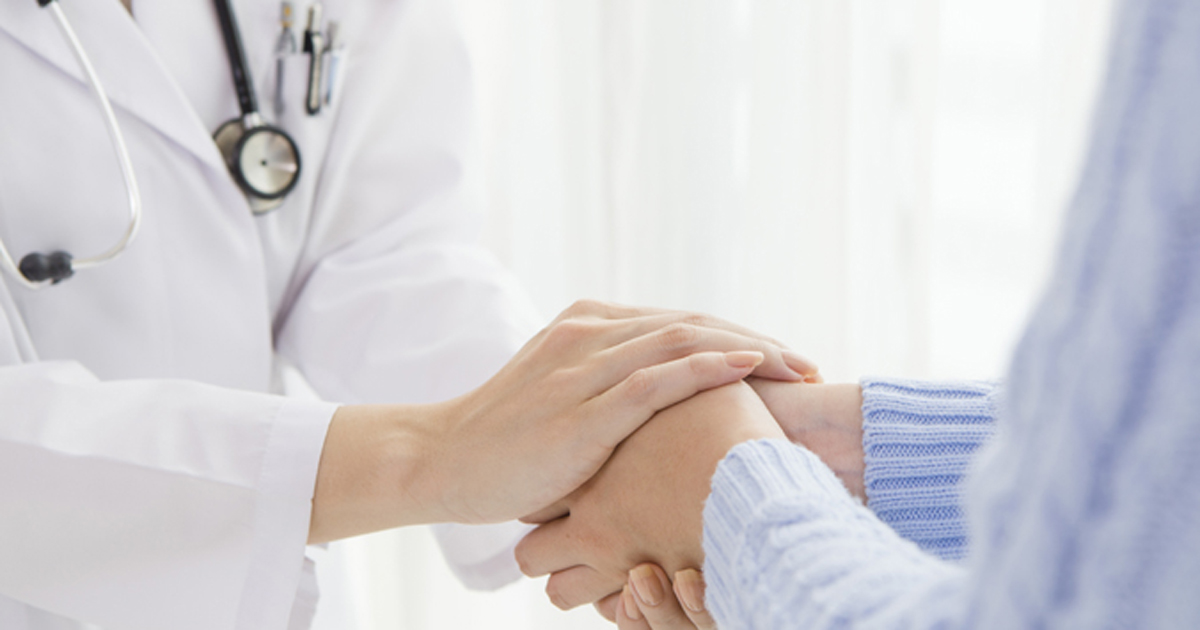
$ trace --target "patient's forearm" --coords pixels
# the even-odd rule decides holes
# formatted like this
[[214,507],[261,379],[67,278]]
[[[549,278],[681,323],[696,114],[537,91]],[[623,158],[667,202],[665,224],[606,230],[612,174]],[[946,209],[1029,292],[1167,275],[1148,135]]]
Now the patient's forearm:
[[804,446],[819,456],[837,475],[854,495],[865,501],[862,400],[862,389],[857,383],[832,384],[785,383],[755,379],[747,380],[763,400],[791,441]]

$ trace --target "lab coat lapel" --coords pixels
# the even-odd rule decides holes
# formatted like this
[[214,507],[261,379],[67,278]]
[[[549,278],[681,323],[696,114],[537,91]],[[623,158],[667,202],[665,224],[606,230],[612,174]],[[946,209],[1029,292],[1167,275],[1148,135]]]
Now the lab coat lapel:
[[[141,119],[212,167],[223,171],[226,167],[211,138],[184,95],[158,58],[155,52],[121,4],[115,0],[83,0],[66,3],[63,9],[80,38],[115,108],[121,109]],[[0,5],[0,30],[63,72],[74,77],[86,86],[86,81],[69,45],[60,33],[53,17],[31,0],[1,0]]]

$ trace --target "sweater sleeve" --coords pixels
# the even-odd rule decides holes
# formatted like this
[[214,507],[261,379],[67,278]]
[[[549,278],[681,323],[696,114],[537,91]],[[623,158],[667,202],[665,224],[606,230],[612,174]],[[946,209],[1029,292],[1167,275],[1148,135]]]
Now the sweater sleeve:
[[764,440],[737,445],[718,467],[704,511],[704,571],[707,582],[707,606],[723,629],[753,629],[849,627],[936,627],[958,619],[966,582],[964,569],[924,553],[916,544],[905,540],[852,497],[832,472],[811,452],[783,441]]
[[871,378],[862,381],[865,468],[864,479],[869,508],[885,523],[926,551],[947,560],[958,560],[966,555],[968,548],[968,530],[962,503],[963,479],[977,451],[993,434],[999,388],[992,382],[929,382]]

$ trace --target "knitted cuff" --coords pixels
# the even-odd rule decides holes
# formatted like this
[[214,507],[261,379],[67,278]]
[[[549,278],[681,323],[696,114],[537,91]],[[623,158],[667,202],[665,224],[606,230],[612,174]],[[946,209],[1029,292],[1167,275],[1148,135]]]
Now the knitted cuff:
[[[811,452],[782,440],[759,440],[736,445],[719,465],[712,481],[712,490],[704,509],[704,572],[707,583],[706,606],[718,622],[739,619],[746,611],[739,610],[746,591],[757,588],[756,584],[728,583],[741,577],[759,575],[757,570],[746,570],[742,563],[757,561],[746,536],[755,537],[759,524],[772,520],[765,515],[780,508],[773,503],[775,499],[817,494],[833,498],[832,505],[841,504],[848,513],[857,506],[840,480]],[[807,514],[789,512],[789,518],[803,519]]]
[[962,559],[968,551],[967,527],[962,504],[962,482],[977,449],[993,435],[998,387],[994,383],[974,382],[935,383],[888,379],[863,379],[863,402],[865,470],[864,479],[869,508],[902,536],[918,544],[923,549],[946,560]]

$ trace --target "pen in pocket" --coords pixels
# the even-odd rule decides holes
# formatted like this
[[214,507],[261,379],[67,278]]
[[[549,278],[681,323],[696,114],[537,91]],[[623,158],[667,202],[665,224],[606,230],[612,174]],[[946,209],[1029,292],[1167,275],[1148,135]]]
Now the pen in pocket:
[[285,67],[286,57],[296,53],[298,49],[297,39],[293,30],[294,18],[294,4],[290,1],[285,0],[281,5],[281,30],[275,48],[277,74],[275,88],[273,107],[277,119],[286,111]]
[[326,106],[332,105],[338,82],[344,47],[342,40],[339,21],[330,21],[327,33],[328,33],[326,48],[327,60],[327,67],[325,73],[325,79],[324,102]]
[[310,55],[310,67],[306,97],[306,111],[311,117],[320,113],[322,105],[322,95],[324,59],[326,48],[325,38],[321,31],[322,21],[322,5],[315,1],[310,7],[308,13],[308,21],[304,36],[304,43],[303,52]]

